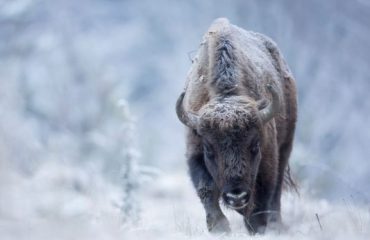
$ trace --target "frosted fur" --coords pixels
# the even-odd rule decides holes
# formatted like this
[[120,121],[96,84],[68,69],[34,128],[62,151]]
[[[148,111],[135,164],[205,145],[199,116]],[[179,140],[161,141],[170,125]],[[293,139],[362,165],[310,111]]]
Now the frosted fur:
[[[229,23],[227,19],[222,18],[214,21],[205,35],[187,79],[185,90],[178,99],[176,106],[179,119],[188,127],[187,146],[187,155],[191,178],[206,211],[208,230],[212,232],[229,232],[230,228],[226,219],[219,206],[220,197],[226,205],[243,215],[246,226],[250,233],[264,232],[268,223],[281,224],[280,201],[285,172],[292,183],[287,166],[292,146],[297,112],[295,82],[275,43],[261,34],[246,31]],[[245,192],[243,202],[238,199],[227,199],[230,194],[239,194]]]
[[251,125],[254,126],[259,120],[256,113],[258,110],[255,102],[247,101],[249,100],[244,98],[238,97],[229,97],[231,98],[224,99],[220,101],[217,99],[210,102],[206,105],[200,110],[200,129],[211,129],[216,130],[221,132],[225,132],[229,130],[233,130],[248,129]]
[[[238,75],[235,68],[236,64],[236,57],[234,53],[234,47],[232,43],[232,39],[228,32],[222,32],[216,37],[211,38],[213,42],[211,41],[209,52],[213,61],[211,64],[210,75],[210,83],[217,93],[223,94],[227,94],[234,91],[237,86],[237,79]],[[214,33],[215,35],[218,33]]]

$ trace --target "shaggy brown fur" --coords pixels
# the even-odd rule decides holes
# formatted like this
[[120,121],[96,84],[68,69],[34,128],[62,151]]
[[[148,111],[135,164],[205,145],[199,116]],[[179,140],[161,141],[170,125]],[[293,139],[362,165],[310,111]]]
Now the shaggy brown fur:
[[246,31],[231,24],[225,19],[217,19],[206,33],[188,76],[184,93],[179,98],[177,104],[177,112],[180,120],[188,126],[187,147],[187,156],[191,178],[206,211],[207,223],[209,231],[230,231],[228,222],[220,208],[218,198],[222,198],[226,205],[236,210],[244,216],[246,226],[251,233],[263,232],[268,223],[280,224],[280,201],[283,182],[293,141],[297,110],[295,82],[281,54],[273,41],[260,34]]

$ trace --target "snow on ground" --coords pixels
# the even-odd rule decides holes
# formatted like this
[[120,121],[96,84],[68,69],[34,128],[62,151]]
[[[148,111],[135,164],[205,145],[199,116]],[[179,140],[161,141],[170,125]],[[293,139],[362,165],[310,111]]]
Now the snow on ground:
[[[146,183],[140,194],[141,204],[141,219],[138,223],[122,226],[122,216],[119,210],[120,193],[118,188],[104,181],[94,168],[83,169],[53,163],[48,163],[38,170],[36,174],[27,178],[11,171],[0,171],[0,240],[17,239],[102,239],[106,240],[117,239],[242,239],[248,238],[261,239],[370,239],[370,205],[359,207],[349,202],[333,205],[326,201],[313,199],[302,191],[300,197],[293,193],[285,193],[283,200],[283,219],[288,228],[285,232],[268,232],[264,235],[249,236],[243,225],[241,216],[229,210],[224,210],[231,223],[232,233],[228,235],[212,235],[207,232],[206,228],[203,208],[195,194],[185,170],[180,172],[162,172],[160,176]],[[320,225],[316,217],[318,213]]]

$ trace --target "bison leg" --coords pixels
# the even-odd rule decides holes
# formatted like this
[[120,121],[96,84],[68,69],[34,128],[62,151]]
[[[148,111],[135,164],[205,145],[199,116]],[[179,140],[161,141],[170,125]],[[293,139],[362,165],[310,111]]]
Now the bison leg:
[[276,187],[276,182],[278,173],[278,168],[277,151],[272,151],[268,154],[272,155],[266,155],[264,160],[262,159],[259,171],[257,176],[255,196],[255,206],[251,214],[244,217],[245,224],[249,231],[249,232],[253,234],[258,233],[264,233],[272,213],[274,213],[271,208],[272,203]]
[[204,163],[203,154],[198,154],[190,156],[188,160],[190,171],[191,178],[198,195],[205,209],[206,215],[207,228],[211,232],[229,232],[230,230],[228,221],[225,216],[222,212],[219,205],[219,201],[218,201],[220,193],[208,171]]
[[273,214],[272,213],[269,221],[279,227],[282,223],[280,211],[281,209],[281,197],[284,179],[285,170],[287,166],[288,162],[288,161],[292,147],[292,143],[290,141],[290,143],[282,145],[279,152],[279,165],[277,181],[276,187],[271,205],[271,210],[272,208]]
[[274,188],[270,185],[260,185],[260,186],[256,193],[255,207],[251,214],[248,216],[244,216],[244,222],[248,230],[251,234],[260,233],[264,233],[266,228],[271,211],[270,210],[270,206],[271,200],[273,193]]

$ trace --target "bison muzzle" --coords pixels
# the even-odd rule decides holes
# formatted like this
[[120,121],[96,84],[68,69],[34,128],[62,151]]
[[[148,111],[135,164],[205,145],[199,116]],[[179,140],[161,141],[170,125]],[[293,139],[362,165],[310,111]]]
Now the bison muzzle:
[[220,198],[227,207],[235,210],[243,215],[245,224],[251,233],[264,232],[268,225],[278,226],[281,224],[280,201],[285,176],[290,179],[288,161],[292,146],[297,115],[297,105],[295,81],[278,48],[272,40],[261,34],[244,30],[229,23],[227,19],[216,19],[203,39],[188,75],[184,91],[177,100],[176,111],[180,121],[187,126],[187,158],[192,181],[206,211],[207,225],[210,232],[230,231],[229,224],[219,205]]

